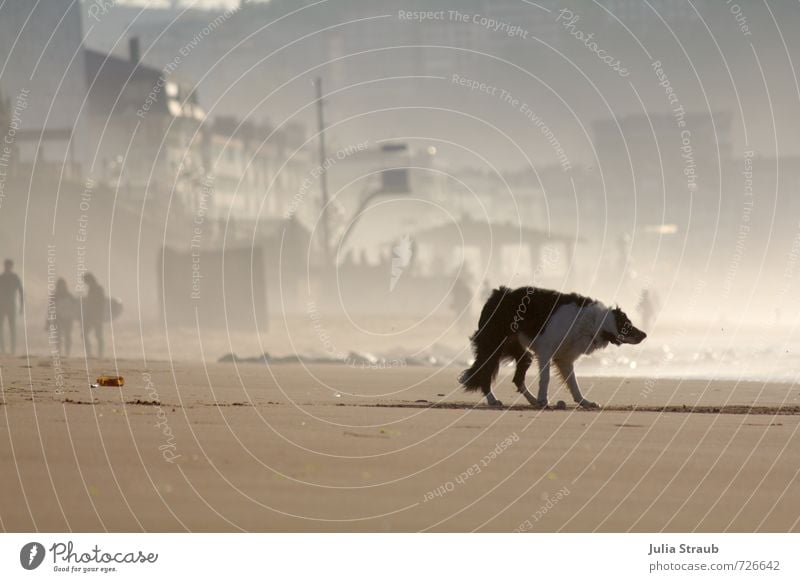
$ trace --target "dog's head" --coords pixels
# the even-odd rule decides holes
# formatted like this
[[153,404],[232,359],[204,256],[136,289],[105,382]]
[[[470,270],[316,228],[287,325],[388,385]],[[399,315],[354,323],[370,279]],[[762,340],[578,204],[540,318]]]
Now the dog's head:
[[604,325],[603,338],[617,346],[624,344],[639,344],[648,336],[645,332],[635,327],[627,316],[620,308],[617,307],[609,311],[610,317],[606,318]]

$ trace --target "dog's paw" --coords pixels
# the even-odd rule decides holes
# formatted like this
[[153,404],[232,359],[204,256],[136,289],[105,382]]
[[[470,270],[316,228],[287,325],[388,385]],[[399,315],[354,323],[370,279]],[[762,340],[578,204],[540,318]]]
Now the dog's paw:
[[586,399],[582,399],[578,404],[581,408],[589,410],[598,409],[601,407],[596,403]]
[[536,409],[547,409],[549,405],[548,401],[546,399],[544,400],[536,400],[530,403]]
[[503,403],[497,399],[490,393],[486,397],[487,404],[490,406],[497,407],[502,407]]

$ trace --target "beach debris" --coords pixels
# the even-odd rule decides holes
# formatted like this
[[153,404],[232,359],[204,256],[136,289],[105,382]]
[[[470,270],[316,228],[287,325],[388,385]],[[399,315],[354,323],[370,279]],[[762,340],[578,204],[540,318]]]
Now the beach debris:
[[272,359],[268,352],[263,352],[260,356],[248,357],[240,357],[233,353],[227,353],[218,359],[218,363],[269,363]]
[[557,410],[566,410],[566,405],[565,401],[561,400],[560,400],[556,403],[555,408]]
[[453,359],[438,353],[421,353],[413,355],[408,355],[406,350],[397,349],[393,351],[381,354],[352,350],[344,354],[333,356],[313,352],[303,353],[293,353],[280,356],[273,356],[266,352],[258,356],[250,357],[242,357],[232,353],[228,353],[217,359],[218,363],[258,363],[270,365],[277,364],[329,364],[348,365],[352,367],[368,369],[399,368],[415,366],[441,367],[448,365],[456,365],[460,367],[469,364],[461,359]]
[[123,387],[125,382],[123,377],[119,376],[101,375],[96,379],[96,383],[98,386],[117,387]]
[[344,431],[342,436],[347,436],[361,438],[389,438],[388,435],[374,434],[368,434],[351,431]]
[[161,402],[157,400],[145,400],[137,398],[136,400],[128,401],[125,402],[126,405],[132,405],[153,406],[161,406]]
[[380,361],[375,355],[367,352],[350,351],[345,360],[352,366],[371,367],[378,365]]
[[89,401],[73,400],[69,398],[65,398],[63,402],[65,404],[88,405],[92,405],[100,403],[98,402],[100,401],[94,399],[91,401]]

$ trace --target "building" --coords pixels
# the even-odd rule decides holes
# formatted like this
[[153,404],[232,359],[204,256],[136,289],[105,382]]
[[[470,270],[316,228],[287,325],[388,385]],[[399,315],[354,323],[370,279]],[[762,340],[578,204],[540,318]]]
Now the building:
[[521,224],[478,221],[465,217],[457,222],[450,222],[416,232],[413,237],[417,250],[416,264],[421,274],[430,276],[443,272],[454,272],[463,267],[471,278],[492,281],[505,281],[507,285],[526,285],[535,280],[539,285],[563,281],[573,267],[576,245],[581,239],[575,237],[529,228]]
[[82,167],[87,164],[90,152],[81,114],[86,96],[85,70],[81,44],[82,34],[80,2],[31,2],[27,0],[6,0],[0,7],[0,97],[13,105],[20,104],[19,126],[14,136],[14,145],[19,156],[18,163],[31,164],[35,161],[39,170],[48,165],[53,166],[56,176],[64,169],[66,177],[80,175]]
[[92,50],[85,51],[88,92],[88,132],[92,143],[96,145],[96,161],[89,169],[90,174],[119,187],[129,199],[142,199],[149,190],[163,197],[174,191],[189,207],[193,206],[191,197],[204,177],[201,127],[206,115],[199,105],[192,87],[169,76],[167,71],[148,66],[140,62],[138,39],[132,38],[129,43],[130,53],[126,59]]

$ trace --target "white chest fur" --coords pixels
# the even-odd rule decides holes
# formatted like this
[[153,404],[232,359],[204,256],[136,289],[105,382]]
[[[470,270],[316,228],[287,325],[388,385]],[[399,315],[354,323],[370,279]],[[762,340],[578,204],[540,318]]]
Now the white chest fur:
[[[613,325],[613,317],[608,317],[608,309],[599,302],[582,308],[574,303],[561,306],[551,315],[540,334],[531,341],[530,338],[520,338],[524,344],[538,355],[560,358],[575,359],[584,354],[589,354],[596,350],[607,346],[608,341],[602,338],[601,328]],[[616,331],[608,329],[612,334]]]

